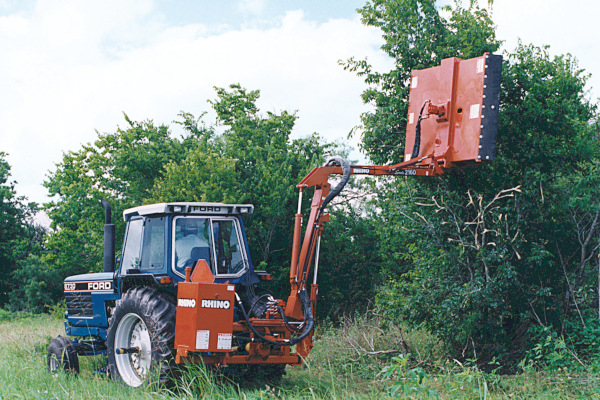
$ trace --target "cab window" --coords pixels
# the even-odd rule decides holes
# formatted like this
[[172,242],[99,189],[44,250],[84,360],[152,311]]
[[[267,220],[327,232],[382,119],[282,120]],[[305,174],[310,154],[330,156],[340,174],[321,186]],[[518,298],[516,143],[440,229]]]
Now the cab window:
[[143,221],[142,218],[131,220],[128,225],[125,247],[121,267],[121,273],[126,273],[127,270],[139,268],[140,256],[140,252],[142,240],[142,235]]
[[218,275],[235,275],[241,272],[245,266],[239,239],[237,226],[233,220],[215,220],[212,225],[215,243],[216,263],[216,270]]
[[177,217],[174,224],[175,228],[174,261],[174,267],[176,271],[183,275],[186,267],[193,267],[199,259],[205,259],[207,263],[212,269],[212,236],[210,222],[210,218],[194,217]]
[[141,261],[140,270],[153,270],[162,269],[164,265],[165,253],[165,217],[156,217],[154,218],[147,218],[144,227]]
[[180,216],[174,219],[174,233],[173,270],[183,277],[186,267],[194,267],[198,260],[204,259],[216,276],[236,276],[242,274],[247,265],[246,258],[239,225],[234,218],[219,218]]

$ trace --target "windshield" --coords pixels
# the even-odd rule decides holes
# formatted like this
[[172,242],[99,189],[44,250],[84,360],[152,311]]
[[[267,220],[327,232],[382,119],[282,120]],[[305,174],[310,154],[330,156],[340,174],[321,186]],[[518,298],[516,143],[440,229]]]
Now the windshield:
[[181,217],[176,217],[174,221],[174,270],[183,276],[187,267],[193,267],[198,260],[205,259],[215,276],[229,276],[242,274],[247,265],[241,238],[239,225],[234,218]]

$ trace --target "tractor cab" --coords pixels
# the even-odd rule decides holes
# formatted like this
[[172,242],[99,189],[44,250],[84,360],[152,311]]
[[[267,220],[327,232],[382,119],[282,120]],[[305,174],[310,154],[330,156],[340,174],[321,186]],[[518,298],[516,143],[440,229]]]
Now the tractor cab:
[[117,281],[136,275],[147,274],[163,278],[169,277],[174,281],[184,281],[186,267],[193,268],[199,260],[205,260],[215,278],[216,283],[227,282],[246,285],[257,283],[259,279],[253,269],[241,215],[253,213],[253,205],[245,204],[197,203],[162,203],[137,207],[125,210],[123,215],[127,225],[122,254],[115,276]]

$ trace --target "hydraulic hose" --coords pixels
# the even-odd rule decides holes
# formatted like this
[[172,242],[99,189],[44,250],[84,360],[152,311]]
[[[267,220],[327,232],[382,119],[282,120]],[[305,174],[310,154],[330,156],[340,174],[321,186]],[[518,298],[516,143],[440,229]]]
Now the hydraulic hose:
[[421,133],[421,122],[422,120],[428,118],[422,116],[425,107],[429,102],[429,100],[426,100],[423,104],[421,109],[419,115],[415,129],[415,138],[411,159],[419,157],[418,156],[420,151]]
[[305,321],[298,327],[293,326],[289,321],[285,315],[285,312],[281,306],[278,306],[278,309],[282,317],[285,326],[289,329],[296,332],[299,332],[303,330],[306,322],[306,315],[305,317]]
[[351,168],[349,164],[346,160],[339,156],[332,156],[326,161],[325,166],[337,165],[342,167],[343,172],[341,181],[334,187],[326,197],[322,204],[320,209],[319,214],[320,215],[324,209],[329,203],[334,198],[341,192],[347,183],[349,179],[351,172]]
[[299,291],[299,296],[301,300],[304,311],[306,326],[303,332],[297,337],[281,341],[275,341],[267,338],[262,334],[252,325],[241,300],[236,292],[235,296],[241,311],[249,327],[254,334],[262,340],[268,343],[280,346],[292,346],[306,338],[312,331],[314,327],[314,317],[312,313],[312,308],[309,296],[304,287]]
[[[342,167],[342,179],[335,187],[331,189],[329,193],[324,200],[320,208],[311,231],[310,241],[308,254],[311,254],[312,250],[313,237],[318,228],[318,223],[325,208],[335,197],[339,195],[349,180],[351,173],[351,168],[348,162],[340,156],[331,156],[323,166],[329,166],[336,165]],[[304,262],[301,276],[305,275],[307,270],[310,257],[307,257]]]

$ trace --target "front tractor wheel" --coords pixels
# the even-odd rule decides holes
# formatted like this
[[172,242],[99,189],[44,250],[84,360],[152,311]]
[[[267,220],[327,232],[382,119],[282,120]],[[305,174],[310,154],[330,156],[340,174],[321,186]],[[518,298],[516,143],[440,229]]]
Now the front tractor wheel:
[[162,385],[168,381],[172,361],[172,355],[174,346],[176,306],[171,299],[151,288],[135,288],[125,293],[117,303],[113,314],[110,320],[107,340],[108,360],[108,371],[111,377],[122,381],[129,386],[136,387],[141,386],[154,372]]
[[78,373],[79,371],[79,364],[78,355],[74,344],[69,338],[60,336],[51,340],[48,349],[47,363],[49,371],[52,373],[56,373],[61,370],[69,372]]

